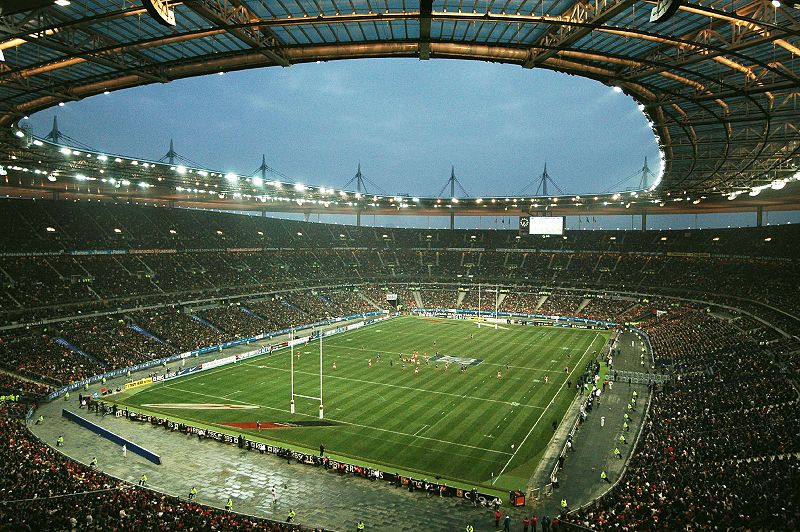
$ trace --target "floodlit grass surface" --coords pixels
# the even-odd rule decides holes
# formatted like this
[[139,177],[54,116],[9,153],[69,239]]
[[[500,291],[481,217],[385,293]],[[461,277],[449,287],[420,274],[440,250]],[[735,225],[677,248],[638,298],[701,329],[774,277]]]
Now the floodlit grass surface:
[[[333,454],[376,464],[391,472],[395,467],[431,479],[437,476],[456,482],[505,489],[524,488],[553,432],[552,422],[560,422],[575,393],[565,385],[568,378],[574,383],[586,364],[603,345],[609,333],[602,331],[545,327],[502,325],[499,329],[469,321],[414,317],[401,317],[323,340],[324,401],[326,426],[240,430],[223,424],[236,422],[295,423],[318,421],[319,402],[298,398],[296,414],[290,415],[290,350],[285,350],[148,387],[120,401],[135,409],[139,407],[171,418],[211,425],[271,441],[315,449],[322,443]],[[319,395],[319,341],[295,348],[295,393],[311,396]],[[425,363],[423,356],[437,354],[480,360],[463,372],[458,364]],[[249,407],[243,410],[172,408],[161,406],[168,403],[225,404]],[[415,351],[420,355],[419,375],[415,375],[413,364],[400,362],[401,352],[406,359]]]

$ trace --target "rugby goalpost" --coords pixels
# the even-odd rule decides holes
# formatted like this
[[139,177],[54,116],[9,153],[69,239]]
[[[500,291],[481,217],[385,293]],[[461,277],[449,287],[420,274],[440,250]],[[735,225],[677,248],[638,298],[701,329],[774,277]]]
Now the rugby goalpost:
[[319,332],[319,396],[317,397],[300,394],[295,393],[294,380],[294,329],[292,328],[290,332],[290,358],[291,362],[290,366],[291,384],[290,413],[295,415],[296,406],[295,397],[307,399],[314,401],[319,401],[319,419],[324,419],[323,396],[323,339],[324,333],[321,329]]
[[[494,328],[498,329],[499,291],[499,285],[495,285],[495,301],[494,324]],[[482,318],[481,295],[481,283],[479,283],[478,288],[478,328],[482,327],[481,326]]]

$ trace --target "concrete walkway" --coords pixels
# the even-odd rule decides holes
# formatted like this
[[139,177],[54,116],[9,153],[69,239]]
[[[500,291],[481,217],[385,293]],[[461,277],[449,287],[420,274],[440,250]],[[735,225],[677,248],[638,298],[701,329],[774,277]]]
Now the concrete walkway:
[[[560,501],[565,498],[570,509],[584,505],[605,493],[618,478],[632,450],[632,444],[642,425],[642,418],[649,395],[646,385],[629,385],[625,383],[614,383],[602,393],[599,401],[589,413],[586,421],[578,427],[574,438],[573,449],[565,459],[564,466],[558,473],[559,487],[549,495],[543,493],[538,499],[532,502],[531,511],[539,515],[557,515],[560,510]],[[577,408],[573,405],[567,417],[545,456],[549,456],[537,472],[535,479],[543,487],[549,480],[548,476],[554,467],[566,439],[566,435],[577,415]],[[631,346],[633,335],[624,334],[620,343],[622,352],[614,361],[616,367],[617,359],[633,367],[639,360],[640,346],[638,342]],[[623,431],[624,414],[634,389],[638,394],[636,411],[630,413],[629,431]],[[620,448],[622,458],[616,458],[613,453],[614,448]],[[606,471],[608,482],[601,480],[601,471]],[[623,444],[618,440],[622,433],[628,444]]]

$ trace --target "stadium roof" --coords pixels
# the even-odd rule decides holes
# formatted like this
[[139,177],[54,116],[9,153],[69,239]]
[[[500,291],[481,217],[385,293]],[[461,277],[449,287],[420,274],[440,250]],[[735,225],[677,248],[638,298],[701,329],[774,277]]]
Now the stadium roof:
[[[756,203],[773,208],[797,208],[800,198],[797,181],[800,141],[797,99],[800,94],[800,26],[794,6],[777,6],[767,0],[686,3],[668,20],[655,24],[648,22],[654,2],[625,0],[605,2],[563,0],[480,2],[382,0],[190,0],[168,3],[175,15],[175,27],[159,24],[139,2],[78,0],[59,6],[48,0],[0,1],[0,48],[5,60],[0,67],[0,125],[11,126],[2,138],[7,166],[36,170],[32,166],[57,164],[47,144],[35,150],[10,135],[19,119],[42,109],[109,91],[225,71],[340,59],[380,57],[455,58],[516,64],[526,68],[543,68],[591,78],[619,89],[635,99],[648,117],[663,153],[662,182],[654,192],[643,195],[651,205],[671,202],[679,212],[695,212],[704,204],[717,210],[740,210]],[[172,200],[181,177],[167,167],[156,181],[150,195]],[[627,202],[603,196],[590,212],[610,206],[625,209]],[[763,188],[768,192],[757,199],[744,197]],[[309,205],[289,204],[285,210],[307,210]],[[448,206],[468,215],[464,204],[472,201]],[[728,198],[744,194],[742,199],[728,203]],[[133,179],[154,178],[146,172]],[[430,203],[429,213],[442,214]],[[534,201],[555,207],[552,201]],[[221,181],[230,190],[231,180]],[[48,174],[55,168],[39,168]],[[520,205],[522,198],[507,205]]]

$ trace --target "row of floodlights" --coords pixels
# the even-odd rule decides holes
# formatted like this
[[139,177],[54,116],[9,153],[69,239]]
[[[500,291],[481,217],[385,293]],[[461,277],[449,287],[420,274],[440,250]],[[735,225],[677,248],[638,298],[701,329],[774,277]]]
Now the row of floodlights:
[[[300,182],[294,183],[288,183],[277,180],[265,180],[258,176],[244,177],[232,172],[223,173],[197,169],[191,169],[183,165],[177,165],[168,167],[182,177],[193,173],[203,178],[214,177],[221,177],[231,184],[237,184],[242,180],[246,181],[256,187],[269,186],[276,190],[288,189],[299,193],[316,192],[323,196],[338,196],[343,199],[347,199],[351,196],[358,200],[370,197],[359,192],[350,192],[322,186],[318,187],[308,186]],[[391,206],[406,208],[412,203],[418,205],[421,201],[419,197],[407,197],[399,196],[385,197],[372,194],[370,206],[377,206],[377,202],[386,199]],[[539,207],[542,198],[507,198],[476,198],[475,203],[488,207],[484,202],[497,203],[506,203],[516,207],[518,203],[529,202],[535,207]],[[65,155],[93,157],[92,153],[86,153],[66,147],[61,147],[60,152]],[[433,208],[441,207],[443,202],[449,202],[448,208],[464,201],[454,197],[447,199],[437,199]],[[178,191],[201,193],[205,192],[198,180],[193,187],[176,187]],[[135,160],[129,160],[130,165],[145,168],[156,168],[158,163],[142,162]],[[94,158],[102,162],[109,161],[108,156],[101,154],[95,154]],[[575,206],[582,206],[581,196],[575,196]],[[125,163],[123,159],[116,157],[112,160],[116,163]],[[554,203],[559,202],[559,197],[553,197],[549,199]],[[611,199],[619,201],[619,194],[615,194]],[[294,202],[297,198],[281,198]],[[36,140],[34,144],[41,146],[41,141]],[[639,193],[633,192],[634,197]],[[599,199],[596,195],[595,202]]]
[[[53,226],[47,226],[45,230],[49,233],[53,233],[57,231]],[[123,231],[119,228],[113,228],[113,232],[120,235]],[[176,229],[169,229],[169,234],[174,235],[178,234]],[[665,243],[668,239],[668,236],[662,236],[659,240]],[[770,242],[774,239],[768,236],[763,239],[764,242]],[[710,239],[714,242],[718,242],[720,238],[718,235]],[[223,231],[219,229],[215,230],[215,234],[219,235],[223,235]],[[617,236],[610,236],[608,240],[617,241]],[[256,233],[260,236],[264,236],[264,232],[260,230]],[[390,238],[388,234],[383,234],[382,236],[385,240]],[[296,236],[303,236],[303,232],[298,231]],[[339,238],[345,238],[346,234],[339,234]],[[433,235],[427,235],[427,239],[431,239]],[[567,240],[568,236],[562,236],[563,240]],[[477,239],[474,234],[470,239]],[[516,236],[516,239],[520,240],[521,236]]]
[[[243,177],[233,172],[224,173],[197,169],[191,169],[183,165],[169,166],[171,170],[182,176],[193,173],[203,178],[214,177],[221,177],[233,185],[244,180],[257,187],[266,185],[278,190],[286,188],[299,193],[316,192],[323,196],[338,196],[344,200],[352,196],[357,200],[369,197],[357,192],[351,192],[325,187],[312,187],[299,183],[287,183],[276,180],[266,181],[259,176]],[[227,194],[209,190],[196,181],[194,187],[176,187],[177,192],[218,194],[221,199],[229,195],[238,198],[244,197],[275,201],[291,201],[328,205],[332,203],[338,205],[340,201],[320,200],[309,200],[300,198],[252,194],[245,194],[238,192]],[[602,205],[607,206],[617,202],[628,208],[635,203],[650,203],[665,206],[667,202],[663,199],[641,200],[624,199],[623,194],[638,199],[640,191],[611,194],[610,201],[608,196],[592,196],[595,202],[602,201]],[[765,189],[781,190],[790,180],[800,180],[800,172],[796,172],[791,178],[776,179],[768,184],[731,192],[727,197],[732,200],[746,192],[751,196],[756,196]],[[397,196],[385,198],[374,194],[367,206],[380,207],[379,201],[388,199],[388,207],[407,208],[413,204],[421,203],[419,197],[412,198]],[[550,197],[548,202],[539,203],[543,198],[529,198],[527,202],[533,207],[557,207],[559,201],[566,202],[572,201],[574,206],[579,207],[585,204],[586,199],[578,195],[571,198]],[[478,197],[473,202],[486,208],[488,204],[506,203],[514,207],[526,202],[525,198],[489,198],[485,199]],[[66,156],[83,156],[89,159],[93,157],[103,163],[109,160],[108,155],[83,152],[62,146],[59,151]],[[125,159],[114,157],[114,163],[126,163],[144,168],[157,168],[157,163]],[[452,208],[465,200],[453,197],[449,199],[436,199],[433,208],[447,207]],[[707,198],[703,196],[697,198],[671,198],[672,202],[689,201],[695,205]],[[126,186],[130,184],[127,180],[119,181],[102,179],[101,181]],[[154,186],[143,181],[138,185],[145,189]],[[664,155],[661,151],[659,161],[662,169],[664,164]],[[32,143],[37,146],[43,146],[43,142],[36,138]],[[22,130],[18,130],[14,133],[19,137],[26,136]],[[80,180],[89,180],[93,178],[75,176]],[[48,173],[48,179],[55,181],[55,176]],[[351,207],[355,205],[351,202],[343,202]]]
[[[292,197],[252,194],[237,192],[227,194],[205,188],[196,188],[202,184],[197,180],[194,188],[177,186],[175,191],[199,194],[217,194],[221,200],[229,195],[237,199],[246,198],[255,198],[264,201],[294,201],[301,205],[306,203],[323,205],[327,207],[331,204],[340,205],[339,201],[316,200]],[[650,203],[665,206],[667,201],[663,199],[641,199],[639,191],[612,194],[609,202],[606,196],[592,196],[591,199],[597,202],[602,200],[602,205],[606,206],[618,203],[628,208],[637,203]],[[800,170],[791,177],[774,180],[767,184],[732,192],[727,197],[730,201],[745,193],[751,196],[758,196],[762,190],[769,188],[776,191],[784,188],[788,182],[800,180]],[[588,199],[578,195],[569,198],[549,197],[550,203],[539,203],[540,199],[532,198],[528,200],[532,207],[556,207],[560,201],[571,202],[575,206],[583,206]],[[477,204],[487,208],[487,203],[495,204],[499,202],[510,203],[513,208],[525,202],[525,198],[490,198],[484,199],[479,197],[473,201]],[[113,178],[95,178],[79,173],[74,175],[77,181],[99,181],[117,186],[130,186],[131,182],[127,179],[117,180]],[[297,192],[305,192],[313,189],[301,183],[288,184],[277,181],[268,182],[278,191],[286,185]],[[447,207],[452,208],[465,200],[453,197],[449,199],[436,199],[433,208]],[[396,196],[388,198],[389,207],[409,208],[408,198]],[[686,201],[696,205],[708,196],[693,197],[671,197],[672,202]],[[93,155],[89,153],[83,153],[63,146],[59,151],[66,155],[84,155],[89,159]],[[34,173],[47,175],[47,179],[52,182],[57,181],[58,171],[48,172],[36,169]],[[132,159],[129,164],[145,168],[156,167],[155,163],[141,162]],[[334,195],[338,192],[332,188],[318,187],[318,192],[322,195]],[[383,197],[375,195],[367,206],[380,207]],[[226,173],[223,178],[232,182],[238,181],[241,177],[233,173]],[[247,178],[256,186],[263,185],[263,180],[258,177]],[[188,171],[184,166],[175,166],[175,171],[184,176]],[[137,185],[142,188],[151,188],[156,186],[141,180]],[[103,154],[99,154],[94,157],[101,162],[109,161],[109,157]],[[215,177],[214,173],[200,170],[197,175]],[[348,192],[342,190],[337,193],[343,199],[348,199]],[[8,166],[13,170],[31,171],[29,169],[16,166]],[[354,199],[359,200],[365,197],[360,193],[353,193]],[[420,203],[420,198],[415,197],[409,200],[415,204]],[[355,206],[354,202],[341,202],[342,205]],[[113,162],[122,163],[123,159],[116,157]],[[41,141],[35,139],[34,144],[42,146]],[[218,172],[216,176],[224,176]]]
[[790,177],[774,180],[766,184],[753,187],[749,189],[745,189],[732,192],[727,196],[728,200],[735,200],[737,197],[746,193],[752,197],[758,196],[763,190],[770,189],[777,191],[781,190],[791,181],[800,181],[800,170]]

